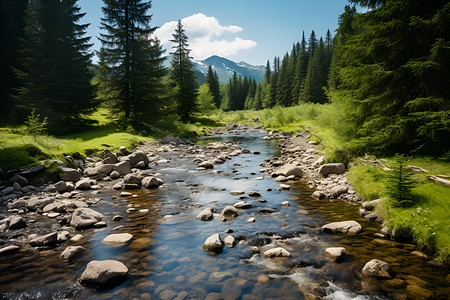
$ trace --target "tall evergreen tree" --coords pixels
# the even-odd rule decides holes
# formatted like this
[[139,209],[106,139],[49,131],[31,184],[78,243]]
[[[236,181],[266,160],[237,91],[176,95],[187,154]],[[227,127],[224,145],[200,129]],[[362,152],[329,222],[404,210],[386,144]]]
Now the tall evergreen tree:
[[311,58],[312,58],[318,45],[318,41],[315,33],[313,29],[312,31],[309,38],[308,43],[308,53]]
[[326,55],[324,45],[322,38],[321,37],[317,48],[312,59],[310,61],[308,68],[308,72],[305,81],[305,85],[302,96],[303,101],[319,103],[325,103],[327,100],[326,96],[322,87],[326,86],[327,80],[328,71],[326,67]]
[[14,105],[14,98],[11,96],[16,94],[15,90],[22,84],[15,75],[13,69],[19,69],[21,64],[20,61],[20,50],[22,46],[20,41],[23,39],[25,32],[25,16],[28,0],[0,0],[0,39],[1,43],[0,48],[0,76],[1,80],[0,87],[0,114],[3,119],[10,113]]
[[270,83],[271,73],[270,63],[268,59],[267,61],[266,68],[265,67],[265,72],[264,81],[268,83]]
[[84,122],[82,115],[94,108],[93,91],[90,81],[92,76],[88,68],[90,66],[89,37],[84,37],[88,26],[87,24],[78,24],[79,20],[85,15],[76,4],[77,0],[30,0],[28,8],[25,31],[25,36],[22,53],[23,63],[20,70],[15,71],[24,84],[19,90],[18,100],[20,104],[18,110],[28,110],[34,107],[40,115],[48,118],[50,132],[55,133],[67,132]]
[[[148,38],[156,28],[149,25],[152,17],[149,13],[151,7],[151,1],[135,0],[105,0],[102,9],[104,16],[101,20],[101,28],[106,32],[99,35],[104,49],[104,59],[110,69],[110,74],[106,83],[110,85],[110,90],[114,91],[109,97],[110,105],[121,118],[126,125],[145,120],[143,114],[158,105],[159,98],[158,91],[151,88],[156,85],[160,85],[159,80],[164,71],[161,64],[162,58],[161,49],[157,40],[150,41]],[[157,95],[150,96],[149,93],[153,93]]]
[[280,64],[280,58],[275,56],[273,64],[273,69],[270,80],[270,83],[268,87],[268,91],[266,95],[266,98],[264,102],[264,106],[265,108],[269,108],[273,107],[276,103],[277,95],[278,80],[279,76]]
[[300,46],[300,52],[297,58],[295,69],[294,79],[292,91],[292,99],[293,103],[297,103],[302,93],[303,88],[308,69],[308,65],[310,57],[309,57],[307,49],[307,44],[305,38],[304,31],[302,34],[302,40]]
[[216,71],[213,72],[211,65],[209,65],[205,81],[208,85],[211,92],[213,96],[214,102],[217,108],[220,107],[221,100],[220,85]]
[[349,8],[340,17],[340,26],[338,30],[340,37],[338,70],[339,90],[336,95],[339,100],[346,108],[348,119],[357,128],[356,135],[362,146],[359,150],[362,152],[369,148],[373,151],[384,153],[394,153],[417,152],[421,154],[441,155],[450,152],[450,72],[450,24],[449,20],[450,10],[450,2],[437,0],[425,1],[410,1],[391,0],[387,1],[351,1],[377,7],[363,14],[353,14],[353,10]]
[[171,78],[175,85],[175,98],[177,105],[177,112],[183,122],[188,121],[193,113],[197,110],[196,97],[197,99],[197,88],[198,88],[193,64],[189,55],[191,50],[189,49],[188,38],[182,25],[181,20],[179,20],[174,34],[173,35],[173,40],[170,41],[174,43],[173,49],[175,50],[171,53],[173,55],[173,59],[171,63]]

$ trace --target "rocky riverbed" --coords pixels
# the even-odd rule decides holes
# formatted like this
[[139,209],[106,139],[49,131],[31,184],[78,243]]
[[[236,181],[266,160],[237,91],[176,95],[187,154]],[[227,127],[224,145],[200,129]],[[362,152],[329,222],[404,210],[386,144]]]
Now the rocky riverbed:
[[[261,127],[244,127],[235,125],[223,130],[211,132],[215,139],[200,145],[174,138],[165,138],[164,143],[147,141],[132,151],[122,148],[115,152],[107,151],[84,160],[72,159],[78,169],[62,166],[61,181],[37,187],[29,186],[24,171],[11,177],[13,186],[1,189],[0,222],[0,264],[4,273],[0,290],[6,297],[17,298],[30,290],[14,282],[22,280],[38,284],[44,279],[25,273],[40,270],[49,276],[65,273],[62,280],[72,287],[65,293],[50,292],[65,298],[85,296],[98,297],[140,295],[170,299],[200,298],[217,299],[258,298],[262,295],[288,299],[344,296],[348,298],[400,298],[404,295],[420,295],[425,298],[446,295],[446,271],[429,263],[426,257],[414,256],[414,245],[393,243],[384,238],[388,232],[378,225],[365,220],[381,221],[376,213],[371,212],[377,203],[364,203],[359,216],[358,207],[362,202],[346,178],[346,166],[340,163],[327,164],[307,133],[293,134],[274,131],[267,132]],[[31,261],[40,259],[48,266],[67,268],[65,272],[44,270],[44,265]],[[429,270],[429,278],[417,278],[416,268]],[[240,137],[254,136],[243,145]],[[412,266],[400,266],[409,259],[414,261]],[[24,262],[23,268],[13,264],[13,260]],[[378,249],[385,249],[387,254],[380,254]],[[364,250],[362,254],[355,252],[359,248]],[[45,280],[46,287],[53,284]],[[272,141],[278,144],[263,144]]]

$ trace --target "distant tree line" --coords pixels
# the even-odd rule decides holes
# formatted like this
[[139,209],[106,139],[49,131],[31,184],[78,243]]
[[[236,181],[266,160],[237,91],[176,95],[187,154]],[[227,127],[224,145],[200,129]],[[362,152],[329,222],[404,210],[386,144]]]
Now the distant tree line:
[[178,114],[181,120],[188,121],[191,115],[197,111],[197,85],[188,47],[187,37],[180,21],[174,36],[174,57],[170,70],[163,67],[164,52],[159,42],[152,34],[156,28],[150,26],[151,18],[151,1],[104,0],[100,39],[103,45],[98,54],[99,60],[98,65],[93,65],[90,38],[85,35],[89,24],[80,24],[80,19],[86,14],[81,12],[76,0],[0,0],[0,38],[2,42],[0,49],[0,76],[2,80],[0,92],[1,117],[13,123],[22,123],[33,110],[38,114],[47,118],[49,131],[56,134],[65,133],[82,128],[90,122],[87,115],[102,105],[109,108],[114,116],[118,117],[120,126],[139,128],[148,126],[164,114]]
[[304,102],[325,103],[327,102],[326,90],[329,84],[328,80],[333,60],[333,37],[328,29],[324,42],[323,38],[317,39],[315,32],[312,31],[307,43],[303,32],[301,41],[294,44],[290,53],[286,53],[280,63],[280,57],[275,57],[272,66],[268,60],[267,62],[264,81],[256,83],[254,79],[239,76],[235,73],[225,88],[226,92],[221,105],[222,110],[238,110],[247,109],[258,110],[264,108],[270,108],[276,105],[285,107],[295,105],[302,101]]

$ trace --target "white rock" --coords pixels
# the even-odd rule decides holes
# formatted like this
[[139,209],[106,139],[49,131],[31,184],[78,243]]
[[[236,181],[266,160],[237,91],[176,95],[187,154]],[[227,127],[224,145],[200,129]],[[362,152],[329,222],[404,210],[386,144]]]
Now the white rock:
[[281,247],[277,247],[277,248],[270,249],[265,251],[263,255],[268,258],[279,257],[292,257],[292,256],[289,251]]
[[218,233],[217,233],[207,238],[202,247],[203,249],[207,251],[211,251],[217,253],[221,252],[223,248],[223,243]]
[[124,264],[120,262],[115,260],[111,260],[97,261],[93,261],[89,262],[85,270],[81,276],[79,280],[80,283],[97,287],[104,288],[114,286],[120,283],[125,279],[128,274],[129,270]]
[[361,225],[357,222],[353,220],[349,221],[346,221],[330,223],[322,226],[321,229],[323,231],[340,232],[348,234],[355,234],[359,233],[362,229]]
[[229,235],[225,237],[224,242],[225,246],[230,247],[234,247],[236,245],[236,241],[234,237],[230,235]]
[[213,213],[211,208],[205,208],[203,211],[198,214],[196,218],[202,221],[209,221],[213,219]]
[[346,252],[346,249],[343,247],[328,247],[330,248],[326,248],[324,252],[325,254],[330,260],[335,261],[342,259]]
[[376,259],[372,259],[372,260],[366,263],[362,270],[362,274],[368,276],[386,278],[390,278],[394,277],[395,274],[386,262]]
[[101,243],[110,244],[124,244],[130,242],[133,237],[134,236],[128,233],[121,233],[119,234],[113,234],[109,235],[101,241],[103,242]]
[[61,253],[60,258],[64,260],[70,260],[85,250],[85,248],[81,246],[69,246]]

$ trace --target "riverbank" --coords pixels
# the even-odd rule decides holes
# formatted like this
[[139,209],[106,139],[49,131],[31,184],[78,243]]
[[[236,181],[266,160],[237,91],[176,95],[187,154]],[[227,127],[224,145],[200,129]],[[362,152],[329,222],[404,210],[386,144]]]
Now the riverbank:
[[[430,265],[429,260],[412,255],[415,245],[394,243],[380,237],[380,227],[358,215],[357,208],[336,199],[348,200],[345,195],[355,195],[338,174],[329,174],[323,178],[318,177],[320,166],[311,163],[321,158],[307,134],[294,135],[235,125],[224,130],[211,132],[216,136],[197,145],[177,139],[167,140],[167,144],[147,141],[131,152],[123,148],[114,152],[107,151],[84,160],[83,175],[72,170],[66,170],[64,181],[40,187],[43,191],[9,201],[8,211],[3,211],[2,228],[2,247],[0,261],[5,277],[0,289],[11,288],[17,297],[22,293],[18,283],[25,281],[45,286],[49,293],[55,293],[59,283],[70,287],[67,292],[80,297],[120,296],[148,294],[170,299],[195,295],[202,298],[218,299],[227,295],[250,296],[267,295],[288,299],[311,294],[322,297],[342,293],[350,297],[356,297],[353,291],[370,298],[388,292],[397,295],[419,291],[423,295],[440,295],[445,292],[441,268]],[[93,290],[76,283],[91,261],[104,259],[121,261],[128,269],[128,276],[117,276],[118,286],[109,293],[92,294]],[[375,258],[387,261],[392,269],[400,274],[393,279],[381,280],[363,277],[370,285],[361,287],[361,271],[366,263]],[[359,223],[362,228],[352,227],[356,234],[328,233],[325,225],[350,220]],[[211,256],[201,249],[208,237],[219,236],[220,253]],[[325,249],[343,247],[347,254],[329,254],[339,261],[328,260]],[[347,191],[335,196],[330,191],[341,185],[348,187]],[[321,200],[310,197],[316,192],[323,192]],[[427,270],[425,276],[415,277],[419,270]],[[336,285],[330,286],[326,280],[332,280]],[[287,251],[275,252],[280,247]]]
[[[306,130],[310,137],[310,142],[317,142],[316,151],[325,157],[326,162],[339,162],[352,167],[346,180],[353,184],[355,189],[364,201],[370,201],[379,199],[388,200],[386,185],[389,173],[386,168],[393,165],[395,161],[394,157],[387,156],[378,158],[368,155],[369,159],[359,158],[351,153],[352,141],[345,137],[349,129],[335,104],[320,105],[320,104],[305,103],[297,106],[285,108],[278,107],[257,111],[218,112],[213,118],[225,121],[258,126],[263,125],[270,130],[278,130],[284,132],[302,132]],[[418,244],[421,249],[438,261],[447,264],[450,257],[450,202],[448,196],[450,186],[429,179],[434,178],[448,183],[450,176],[450,163],[441,159],[425,157],[409,157],[407,164],[412,167],[408,169],[416,183],[412,192],[416,202],[412,207],[404,208],[394,207],[386,201],[376,210],[381,220],[385,220],[390,231],[396,232],[399,239],[409,239]]]

